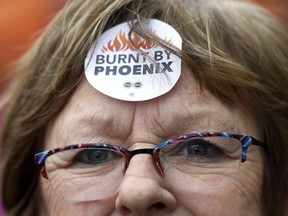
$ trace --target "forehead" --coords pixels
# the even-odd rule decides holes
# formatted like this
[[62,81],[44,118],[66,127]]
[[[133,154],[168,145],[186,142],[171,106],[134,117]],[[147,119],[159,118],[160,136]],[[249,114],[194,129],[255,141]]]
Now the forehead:
[[79,85],[67,104],[57,117],[50,124],[47,130],[46,139],[50,139],[48,143],[54,143],[52,147],[74,143],[104,140],[112,140],[118,144],[122,142],[128,143],[141,142],[147,142],[155,144],[165,139],[187,133],[206,131],[222,131],[248,134],[255,130],[256,125],[252,118],[247,118],[249,115],[240,109],[228,107],[222,103],[206,90],[200,91],[198,84],[192,76],[186,71],[172,90],[166,94],[152,100],[137,102],[131,102],[123,101],[111,98],[97,91],[84,79]]

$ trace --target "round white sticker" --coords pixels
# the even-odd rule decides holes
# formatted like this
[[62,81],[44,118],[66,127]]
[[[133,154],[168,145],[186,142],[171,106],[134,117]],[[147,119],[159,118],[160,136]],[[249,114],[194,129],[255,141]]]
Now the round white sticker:
[[[181,74],[181,59],[177,56],[153,42],[142,38],[133,32],[130,37],[133,42],[133,46],[129,39],[129,35],[130,27],[128,22],[117,25],[102,34],[99,40],[92,45],[85,60],[85,74],[88,81],[95,89],[111,97],[122,100],[131,101],[143,101],[158,97],[170,91],[177,82]],[[161,21],[153,19],[148,19],[147,23],[152,32],[167,43],[180,49],[182,48],[182,39],[176,30],[169,25]],[[139,48],[145,55],[135,51],[135,47]]]

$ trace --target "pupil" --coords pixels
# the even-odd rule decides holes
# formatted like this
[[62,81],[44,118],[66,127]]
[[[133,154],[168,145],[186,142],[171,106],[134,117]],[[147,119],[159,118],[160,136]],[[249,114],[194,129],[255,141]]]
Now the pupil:
[[88,157],[88,161],[100,161],[107,160],[108,156],[108,151],[94,151],[89,153],[88,152],[87,159]]
[[195,145],[191,146],[188,146],[187,149],[188,153],[194,155],[207,155],[208,151],[208,148],[204,147],[200,145]]

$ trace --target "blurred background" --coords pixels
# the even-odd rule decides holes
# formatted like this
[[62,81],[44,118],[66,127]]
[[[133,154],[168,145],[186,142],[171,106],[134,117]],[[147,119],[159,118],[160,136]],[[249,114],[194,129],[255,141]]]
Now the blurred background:
[[[0,0],[0,124],[1,122],[1,104],[3,93],[9,84],[15,74],[13,73],[11,65],[29,48],[45,28],[45,27],[55,15],[64,5],[66,0]],[[267,8],[281,19],[288,23],[288,0],[251,0]],[[3,215],[3,211],[1,207],[1,201],[0,203],[0,216]],[[0,177],[1,179],[1,172]]]
[[286,22],[287,24],[288,20],[288,0],[249,0],[251,1],[259,4],[265,7],[275,14],[280,18]]
[[33,43],[37,37],[44,29],[44,28],[59,10],[64,6],[65,0],[0,0],[0,77],[0,95],[7,86],[9,82],[13,77],[13,73],[11,70],[10,65],[20,57]]

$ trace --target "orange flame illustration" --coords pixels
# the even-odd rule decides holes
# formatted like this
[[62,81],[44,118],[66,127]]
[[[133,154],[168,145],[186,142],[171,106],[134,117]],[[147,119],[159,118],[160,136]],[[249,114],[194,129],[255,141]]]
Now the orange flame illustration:
[[[101,50],[103,53],[109,50],[110,51],[114,52],[123,51],[130,49],[130,50],[135,51],[135,49],[139,49],[139,48],[147,50],[159,46],[155,43],[154,43],[148,39],[143,39],[136,34],[132,34],[131,38],[132,42],[126,37],[124,32],[121,29],[120,31],[116,36],[114,40],[111,40],[109,41],[107,47],[103,46]],[[171,39],[169,41],[165,40],[165,43],[170,44],[172,44]],[[134,43],[134,47],[133,45]]]

